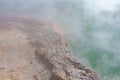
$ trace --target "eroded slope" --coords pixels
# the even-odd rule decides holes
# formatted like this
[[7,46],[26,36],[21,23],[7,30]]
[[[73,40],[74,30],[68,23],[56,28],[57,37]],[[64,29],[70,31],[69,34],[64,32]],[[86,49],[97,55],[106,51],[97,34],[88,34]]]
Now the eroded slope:
[[71,54],[66,48],[66,47],[65,43],[60,35],[53,30],[52,26],[41,21],[36,20],[28,18],[21,17],[5,16],[0,16],[0,80],[98,80],[94,72],[84,66],[78,62],[77,62],[72,58]]

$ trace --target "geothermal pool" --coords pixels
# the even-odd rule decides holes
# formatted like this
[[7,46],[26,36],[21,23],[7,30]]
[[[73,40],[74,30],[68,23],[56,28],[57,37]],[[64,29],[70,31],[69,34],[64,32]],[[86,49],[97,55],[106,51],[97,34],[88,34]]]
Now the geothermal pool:
[[0,0],[0,13],[15,14],[32,15],[41,17],[43,19],[48,22],[52,22],[52,23],[57,25],[64,30],[64,37],[66,40],[70,49],[75,57],[82,63],[90,67],[96,72],[98,76],[104,80],[120,80],[120,35],[119,37],[120,31],[120,1],[116,0],[110,0],[112,1],[106,0],[85,0],[87,1],[81,0],[43,0],[16,0]]

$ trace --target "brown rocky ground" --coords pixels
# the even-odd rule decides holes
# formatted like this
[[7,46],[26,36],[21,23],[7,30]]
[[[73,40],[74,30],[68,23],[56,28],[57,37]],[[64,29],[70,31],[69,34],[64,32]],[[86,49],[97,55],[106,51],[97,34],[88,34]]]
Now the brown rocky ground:
[[1,15],[0,18],[0,80],[98,80],[95,73],[78,62],[73,59],[70,52],[66,49],[66,46],[64,41],[60,35],[54,31],[54,29],[48,24],[41,21],[30,18],[20,17],[6,16]]

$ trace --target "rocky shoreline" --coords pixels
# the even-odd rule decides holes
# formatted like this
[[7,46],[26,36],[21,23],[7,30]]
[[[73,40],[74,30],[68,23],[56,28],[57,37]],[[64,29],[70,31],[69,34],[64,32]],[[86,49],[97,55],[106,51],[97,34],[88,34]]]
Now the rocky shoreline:
[[9,16],[3,15],[5,16],[0,16],[0,80],[98,80],[97,76],[96,76],[95,72],[94,72],[81,64],[74,59],[73,58],[71,52],[68,50],[64,40],[58,33],[54,31],[52,26],[50,24],[37,20],[31,18],[19,17]]

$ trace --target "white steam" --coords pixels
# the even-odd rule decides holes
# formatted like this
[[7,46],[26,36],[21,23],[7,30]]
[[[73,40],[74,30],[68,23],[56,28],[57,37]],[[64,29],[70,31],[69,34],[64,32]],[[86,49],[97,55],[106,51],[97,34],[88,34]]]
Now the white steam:
[[84,2],[90,7],[95,8],[100,10],[111,11],[115,11],[117,7],[120,3],[120,1],[118,0],[85,0]]

